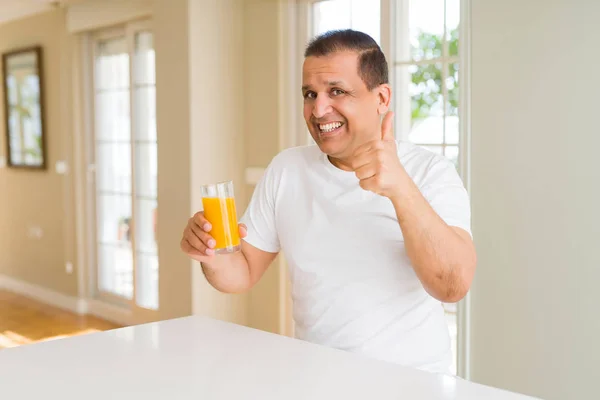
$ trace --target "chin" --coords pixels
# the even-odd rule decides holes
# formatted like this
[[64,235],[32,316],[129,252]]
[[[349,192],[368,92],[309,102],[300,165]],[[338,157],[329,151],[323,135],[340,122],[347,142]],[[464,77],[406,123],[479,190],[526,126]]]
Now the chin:
[[345,147],[338,144],[323,142],[317,142],[317,144],[322,153],[323,153],[331,157],[337,158],[339,157],[344,153]]

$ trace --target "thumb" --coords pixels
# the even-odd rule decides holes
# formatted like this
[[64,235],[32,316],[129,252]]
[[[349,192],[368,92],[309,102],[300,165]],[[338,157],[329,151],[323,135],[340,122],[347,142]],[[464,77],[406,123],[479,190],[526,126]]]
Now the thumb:
[[239,226],[238,227],[241,238],[245,238],[247,235],[247,227],[245,224],[241,223],[237,225]]
[[388,111],[390,112],[387,112],[382,122],[382,140],[385,141],[394,141],[395,139],[393,133],[393,122],[394,112],[392,111]]

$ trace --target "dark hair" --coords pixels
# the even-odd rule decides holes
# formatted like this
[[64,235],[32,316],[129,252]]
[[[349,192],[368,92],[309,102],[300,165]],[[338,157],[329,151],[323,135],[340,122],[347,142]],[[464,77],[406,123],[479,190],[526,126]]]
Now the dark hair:
[[305,50],[304,57],[314,56],[319,57],[342,51],[352,51],[357,52],[359,56],[358,65],[358,71],[359,75],[370,91],[379,85],[389,83],[388,76],[388,65],[384,54],[379,46],[373,38],[365,33],[358,31],[348,29],[346,30],[337,30],[329,31],[312,39]]

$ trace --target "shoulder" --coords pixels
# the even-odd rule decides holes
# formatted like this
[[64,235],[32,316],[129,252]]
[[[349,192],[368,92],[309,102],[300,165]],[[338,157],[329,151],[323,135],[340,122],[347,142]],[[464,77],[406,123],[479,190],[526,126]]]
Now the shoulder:
[[440,180],[444,180],[449,176],[458,177],[458,173],[453,162],[446,157],[421,146],[419,146],[409,142],[397,141],[398,147],[398,156],[405,169],[418,186],[422,186],[430,184]]
[[302,146],[289,148],[281,151],[276,155],[272,159],[264,171],[260,181],[259,188],[278,191],[285,182],[290,182],[297,181],[300,176],[306,173],[308,169],[315,165],[315,161],[318,161],[319,153],[319,148],[315,145],[313,146]]
[[320,149],[315,145],[309,145],[305,146],[292,147],[281,151],[273,158],[268,168],[274,171],[297,170],[297,169],[319,160]]

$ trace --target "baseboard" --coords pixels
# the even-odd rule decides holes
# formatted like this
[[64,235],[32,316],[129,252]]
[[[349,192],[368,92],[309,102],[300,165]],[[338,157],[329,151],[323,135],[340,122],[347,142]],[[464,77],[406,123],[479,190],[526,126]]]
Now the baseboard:
[[0,288],[40,301],[46,304],[82,315],[88,313],[88,307],[85,299],[80,299],[76,297],[63,294],[59,292],[4,275],[0,275]]
[[132,313],[129,309],[94,299],[87,299],[87,305],[88,313],[90,314],[121,326],[129,326],[132,322]]
[[90,314],[122,326],[127,326],[131,324],[132,314],[130,310],[94,299],[84,299],[63,294],[56,291],[0,274],[0,288],[27,297],[34,299],[48,305],[72,312],[81,315]]

